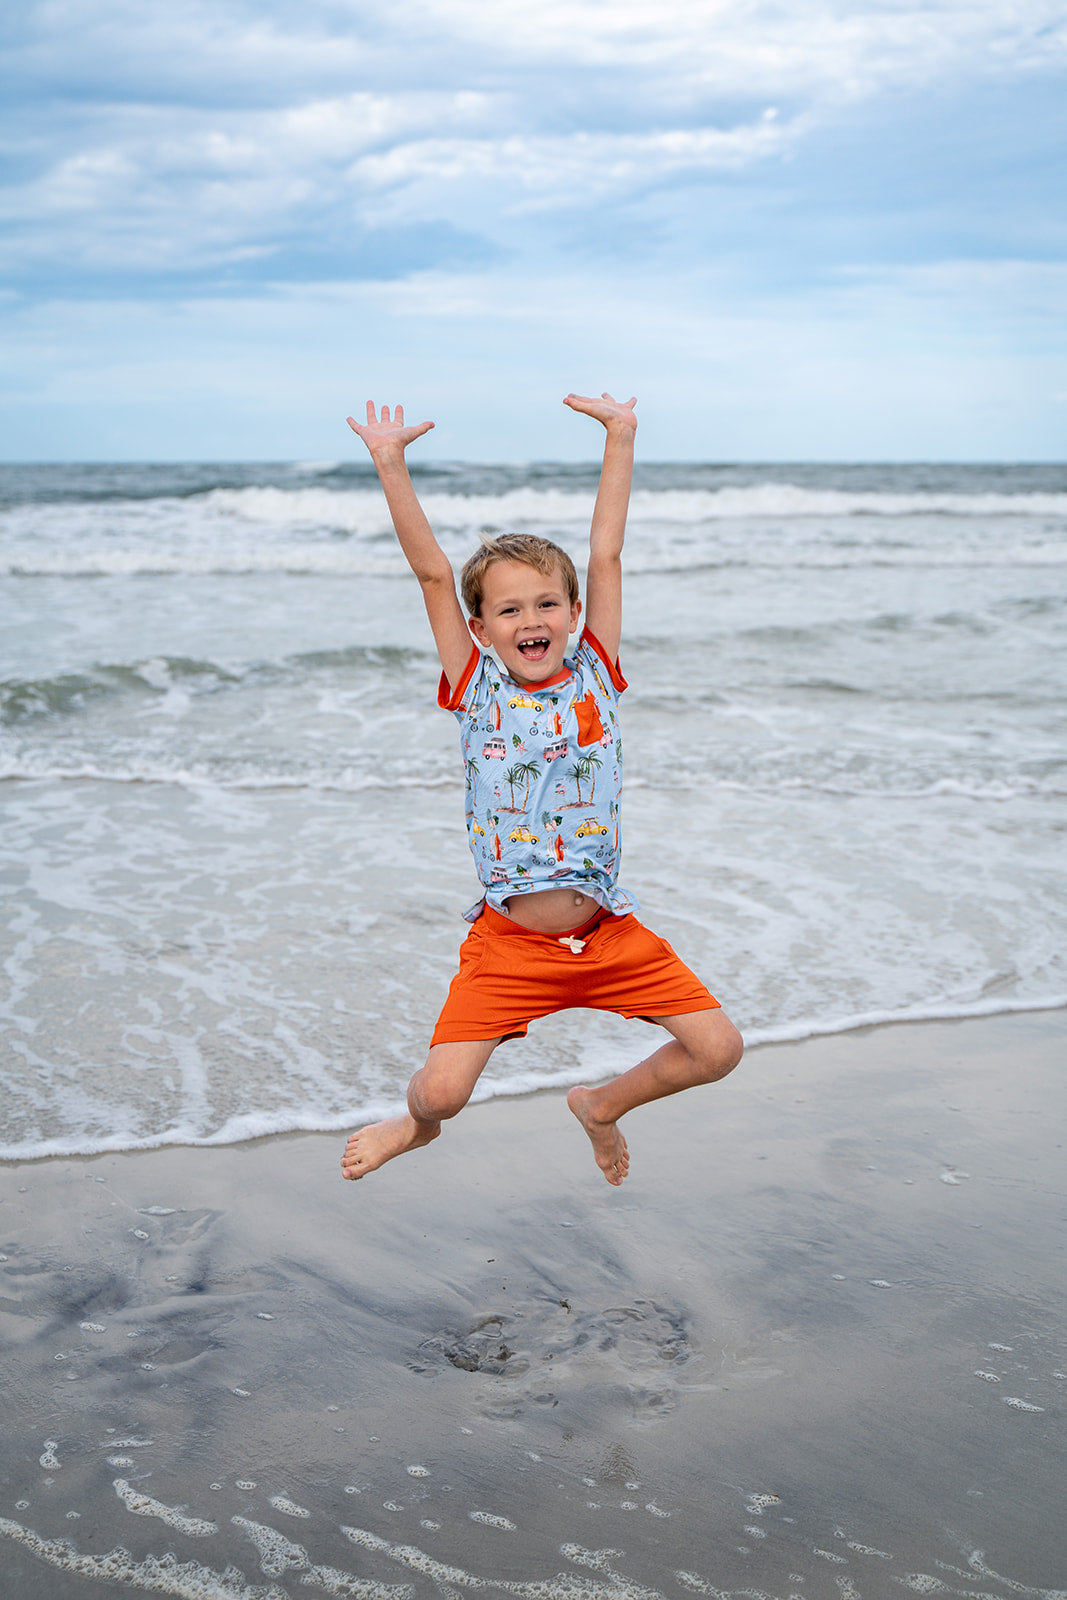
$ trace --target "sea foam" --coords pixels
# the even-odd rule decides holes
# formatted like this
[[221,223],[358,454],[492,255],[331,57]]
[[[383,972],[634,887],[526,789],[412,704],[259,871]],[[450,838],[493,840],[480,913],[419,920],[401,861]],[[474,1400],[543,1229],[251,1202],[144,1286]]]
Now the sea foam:
[[[477,897],[464,831],[465,784],[453,719],[435,708],[440,664],[373,476],[322,464],[0,469],[0,769],[6,989],[0,999],[8,1157],[229,1142],[300,1129],[340,1129],[399,1109],[456,966],[464,909]],[[1067,682],[1067,473],[1053,467],[713,467],[644,468],[634,494],[626,548],[624,882],[753,1043],[791,1040],[877,1025],[1058,1006],[1067,1002],[1067,919],[1062,892]],[[486,528],[526,527],[560,541],[581,560],[596,483],[595,467],[436,467],[416,477],[450,560],[462,561]],[[638,1046],[631,1026],[588,1013],[547,1020],[489,1062],[478,1096],[519,1094],[624,1069]]]

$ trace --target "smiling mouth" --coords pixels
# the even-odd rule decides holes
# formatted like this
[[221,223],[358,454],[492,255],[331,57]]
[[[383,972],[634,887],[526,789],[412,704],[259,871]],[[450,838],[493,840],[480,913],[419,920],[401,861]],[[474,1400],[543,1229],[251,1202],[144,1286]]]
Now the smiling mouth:
[[526,659],[537,660],[542,658],[547,652],[549,648],[549,640],[545,638],[537,638],[519,642],[518,649],[521,655]]

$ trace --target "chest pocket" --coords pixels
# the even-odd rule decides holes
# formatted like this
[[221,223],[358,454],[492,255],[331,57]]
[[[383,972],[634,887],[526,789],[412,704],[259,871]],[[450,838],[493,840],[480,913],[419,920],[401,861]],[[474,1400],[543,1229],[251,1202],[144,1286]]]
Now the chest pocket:
[[578,734],[579,744],[583,746],[599,742],[603,738],[604,730],[600,717],[598,704],[591,689],[583,698],[574,702],[578,723]]

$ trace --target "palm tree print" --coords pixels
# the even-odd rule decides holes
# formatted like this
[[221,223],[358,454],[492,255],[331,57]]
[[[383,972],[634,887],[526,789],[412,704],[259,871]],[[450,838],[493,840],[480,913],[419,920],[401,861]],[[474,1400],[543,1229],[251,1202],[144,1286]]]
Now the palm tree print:
[[574,764],[565,771],[564,776],[569,779],[573,779],[577,790],[578,798],[577,805],[583,805],[581,790],[581,785],[586,776],[585,765],[585,758],[579,758]]
[[523,811],[527,809],[529,801],[529,795],[531,780],[541,775],[541,769],[534,760],[516,764],[514,770],[520,773],[525,781],[525,789]]
[[584,775],[590,784],[589,804],[593,802],[595,791],[595,768],[602,765],[601,758],[591,753],[579,758],[579,764],[583,767]]

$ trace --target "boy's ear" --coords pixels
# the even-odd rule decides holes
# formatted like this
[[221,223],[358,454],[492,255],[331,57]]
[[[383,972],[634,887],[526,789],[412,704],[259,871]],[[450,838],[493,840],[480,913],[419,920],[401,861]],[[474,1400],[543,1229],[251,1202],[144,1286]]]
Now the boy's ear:
[[569,633],[573,634],[577,629],[578,623],[582,609],[582,603],[580,599],[574,603],[571,609],[571,616]]
[[477,616],[468,617],[468,628],[478,643],[487,648],[489,642],[486,633],[484,624],[481,618]]

